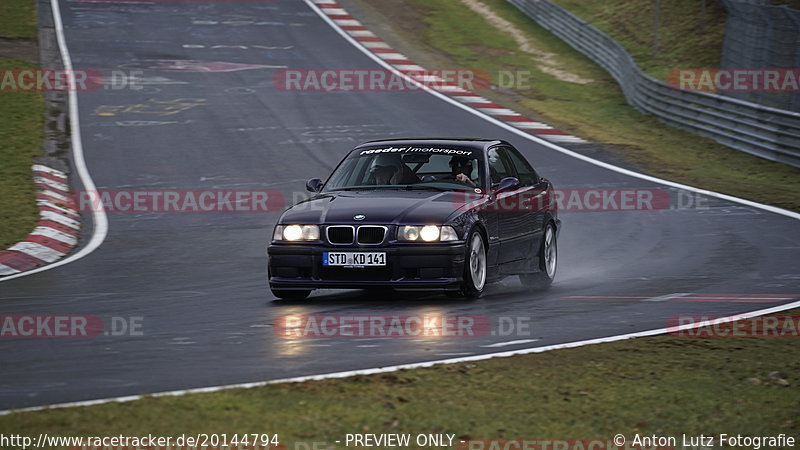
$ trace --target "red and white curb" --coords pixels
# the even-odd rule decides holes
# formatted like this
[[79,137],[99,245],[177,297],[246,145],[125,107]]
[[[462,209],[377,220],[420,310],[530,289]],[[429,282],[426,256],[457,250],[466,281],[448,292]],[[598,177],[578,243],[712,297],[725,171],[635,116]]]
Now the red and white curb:
[[40,212],[40,218],[35,229],[30,233],[26,239],[5,250],[0,251],[0,277],[12,275],[39,267],[58,260],[70,253],[77,244],[80,227],[80,216],[69,193],[68,179],[65,173],[40,164],[36,164],[32,167],[34,180],[37,187],[36,202]]
[[[463,104],[535,136],[554,143],[567,144],[587,143],[588,141],[564,132],[544,123],[533,120],[517,112],[497,104],[455,84],[449,84],[439,77],[431,74],[417,75],[409,72],[408,77],[430,85],[431,89],[439,92]],[[424,68],[416,64],[404,55],[394,50],[390,46],[364,26],[347,12],[341,5],[331,0],[312,0],[315,5],[337,26],[369,51],[395,69],[402,72],[417,71],[424,72]]]

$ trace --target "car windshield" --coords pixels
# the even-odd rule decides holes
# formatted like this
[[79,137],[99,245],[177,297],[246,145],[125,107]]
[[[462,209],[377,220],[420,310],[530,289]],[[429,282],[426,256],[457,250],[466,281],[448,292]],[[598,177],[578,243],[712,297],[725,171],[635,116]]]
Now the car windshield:
[[435,148],[403,147],[367,149],[354,152],[334,171],[325,186],[325,191],[371,189],[424,189],[448,191],[461,190],[476,191],[484,186],[482,160],[476,156],[481,153],[470,150]]

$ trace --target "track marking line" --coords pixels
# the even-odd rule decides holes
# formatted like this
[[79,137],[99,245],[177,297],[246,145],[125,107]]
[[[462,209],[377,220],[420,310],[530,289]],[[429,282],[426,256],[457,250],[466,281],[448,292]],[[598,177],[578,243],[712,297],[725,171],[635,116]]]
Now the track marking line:
[[783,298],[772,298],[774,299],[764,298],[760,299],[756,298],[737,298],[733,297],[727,298],[703,297],[698,297],[696,298],[679,298],[674,301],[681,302],[690,302],[723,303],[774,303],[782,301],[791,300],[795,299],[795,297]]
[[675,293],[655,297],[633,296],[575,296],[561,297],[556,300],[565,301],[631,301],[654,302],[664,302],[668,301],[681,302],[719,302],[742,303],[774,303],[782,301],[794,300],[800,297],[800,295],[792,294],[706,294],[684,293]]
[[670,294],[654,297],[642,299],[643,302],[661,302],[679,298],[694,295],[691,293],[676,293]]
[[505,342],[501,342],[487,345],[483,345],[480,347],[489,348],[494,348],[507,346],[514,345],[530,343],[539,341],[539,339],[523,339],[519,340],[514,340]]

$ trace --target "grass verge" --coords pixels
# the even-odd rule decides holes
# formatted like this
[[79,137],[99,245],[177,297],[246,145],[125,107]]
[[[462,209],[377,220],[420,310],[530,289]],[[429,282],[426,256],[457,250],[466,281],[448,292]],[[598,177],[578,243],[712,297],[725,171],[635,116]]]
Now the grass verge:
[[[595,81],[584,85],[563,81],[542,71],[535,57],[522,51],[510,34],[497,28],[456,0],[400,0],[389,2],[361,0],[360,4],[381,23],[390,24],[396,39],[388,39],[393,47],[430,68],[466,68],[483,70],[493,75],[494,82],[498,85],[500,70],[531,74],[530,84],[480,91],[481,95],[578,136],[603,145],[600,154],[619,160],[648,174],[793,210],[800,210],[800,169],[765,160],[728,148],[708,139],[664,125],[652,117],[640,114],[627,104],[617,83],[601,68],[528,18],[504,0],[480,0],[496,14],[522,31],[530,44],[538,50],[554,54],[559,68]],[[662,48],[672,57],[666,62],[657,59],[653,64],[682,64],[691,67],[702,67],[711,52],[684,44],[680,49]],[[638,14],[638,8],[625,7],[619,11],[620,21],[636,22],[631,16]],[[670,30],[671,25],[680,24],[679,20],[666,20],[663,26],[664,36],[680,35],[680,29]],[[587,8],[610,2],[584,2],[573,0]],[[620,0],[609,3],[634,4]]]
[[[43,96],[40,92],[15,92],[2,90],[0,94],[0,194],[0,251],[22,239],[33,229],[38,218],[38,211],[35,205],[35,190],[31,170],[32,158],[41,154],[45,108]],[[35,39],[37,31],[35,4],[32,0],[3,0],[0,4],[0,38]],[[2,57],[4,47],[0,46],[0,75],[5,74],[7,70],[35,69],[39,67],[20,59]],[[15,45],[14,41],[4,41],[4,45]]]
[[[148,398],[129,403],[12,414],[0,418],[0,433],[35,436],[41,433],[69,436],[140,436],[150,433],[161,436],[204,433],[277,433],[282,442],[324,442],[336,448],[335,440],[344,441],[346,433],[450,433],[461,439],[608,439],[618,433],[663,436],[737,434],[755,436],[784,434],[800,437],[800,348],[793,338],[704,338],[664,336],[638,339],[535,354],[383,374],[173,397]],[[286,448],[314,448],[290,445]]]
[[0,38],[37,40],[37,26],[36,5],[34,0],[3,0],[0,4]]
[[669,72],[676,68],[718,68],[721,60],[726,20],[725,8],[720,1],[706,1],[706,9],[703,13],[702,2],[695,0],[673,0],[661,2],[659,10],[660,22],[659,34],[655,32],[656,2],[632,2],[628,0],[604,0],[589,2],[578,0],[554,0],[557,4],[590,23],[619,42],[629,51],[640,66],[651,75],[667,81]]

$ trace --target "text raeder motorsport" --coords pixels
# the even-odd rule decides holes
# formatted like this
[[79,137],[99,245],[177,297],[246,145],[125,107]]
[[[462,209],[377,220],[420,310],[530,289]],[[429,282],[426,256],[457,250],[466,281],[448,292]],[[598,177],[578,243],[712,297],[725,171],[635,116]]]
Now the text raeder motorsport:
[[430,147],[390,147],[386,148],[381,148],[364,150],[359,153],[361,155],[365,155],[381,153],[431,153],[451,155],[472,155],[473,152],[469,150],[464,150]]

